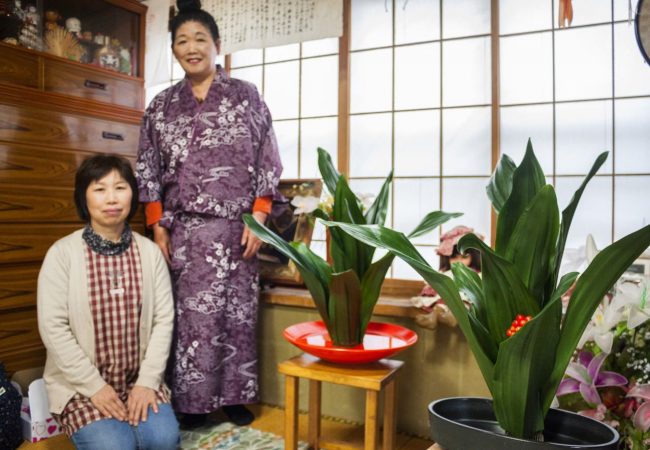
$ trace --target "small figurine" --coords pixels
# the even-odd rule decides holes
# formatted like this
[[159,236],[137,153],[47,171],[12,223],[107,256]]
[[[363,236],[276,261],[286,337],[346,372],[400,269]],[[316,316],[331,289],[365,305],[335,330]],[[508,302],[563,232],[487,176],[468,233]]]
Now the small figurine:
[[104,46],[98,50],[96,57],[100,67],[116,71],[119,71],[120,67],[120,61],[119,56],[115,50],[111,45],[111,41],[109,36],[104,36]]
[[132,73],[131,56],[130,51],[126,48],[121,48],[119,52],[120,64],[120,72],[125,73],[123,74],[131,75]]
[[58,25],[58,21],[62,18],[58,12],[54,10],[47,10],[44,15],[45,17],[45,29],[46,31],[50,30],[54,30]]
[[75,17],[71,17],[67,19],[65,23],[67,31],[77,38],[81,37],[81,23],[79,19]]

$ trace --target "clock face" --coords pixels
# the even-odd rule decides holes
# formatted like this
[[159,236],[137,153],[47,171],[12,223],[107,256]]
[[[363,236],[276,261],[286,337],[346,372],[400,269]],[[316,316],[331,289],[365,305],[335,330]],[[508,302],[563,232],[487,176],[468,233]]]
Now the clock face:
[[635,28],[637,40],[640,50],[647,63],[650,64],[650,0],[640,0],[637,8],[637,12],[635,22]]

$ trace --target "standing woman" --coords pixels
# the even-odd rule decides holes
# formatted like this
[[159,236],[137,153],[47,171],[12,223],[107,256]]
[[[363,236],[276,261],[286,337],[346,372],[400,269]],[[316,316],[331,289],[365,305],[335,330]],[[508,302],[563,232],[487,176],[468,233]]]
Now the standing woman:
[[205,421],[206,415],[221,407],[233,422],[241,425],[252,422],[253,414],[242,405],[258,401],[256,330],[259,292],[256,253],[262,243],[242,222],[241,214],[249,212],[260,222],[265,222],[278,184],[282,169],[269,111],[254,86],[247,82],[230,78],[216,62],[220,47],[218,28],[213,17],[201,9],[199,0],[178,0],[179,13],[171,20],[172,46],[174,55],[186,73],[185,78],[153,98],[144,115],[136,171],[140,188],[140,200],[146,203],[147,224],[153,227],[154,239],[170,262],[175,297],[176,321],[173,361],[170,372],[174,406],[186,426],[195,426]]
[[173,301],[169,275],[163,255],[154,243],[131,230],[127,222],[138,207],[136,181],[129,162],[123,158],[111,155],[97,155],[84,161],[76,173],[74,199],[79,216],[87,223],[85,227],[57,241],[48,251],[39,274],[37,300],[39,330],[47,351],[44,377],[51,413],[79,450],[174,450],[179,442],[178,425],[169,401],[169,391],[163,380],[173,332]]

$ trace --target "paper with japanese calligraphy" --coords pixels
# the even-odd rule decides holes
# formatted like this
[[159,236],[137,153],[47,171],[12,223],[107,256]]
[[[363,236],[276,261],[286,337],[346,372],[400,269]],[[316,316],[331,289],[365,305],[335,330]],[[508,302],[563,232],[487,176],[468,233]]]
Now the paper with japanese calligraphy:
[[342,34],[343,6],[342,0],[202,0],[203,9],[211,13],[216,20],[219,27],[222,41],[222,53],[228,53],[251,48],[262,48],[332,37],[338,37]]

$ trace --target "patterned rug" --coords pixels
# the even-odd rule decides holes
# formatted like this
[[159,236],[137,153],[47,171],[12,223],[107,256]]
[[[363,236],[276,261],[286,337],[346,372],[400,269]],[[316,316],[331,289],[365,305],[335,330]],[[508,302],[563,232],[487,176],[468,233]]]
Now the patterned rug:
[[[181,430],[181,450],[284,450],[284,441],[282,437],[269,432],[265,432],[248,427],[238,427],[229,422],[225,422],[218,425],[198,428],[190,431]],[[298,446],[298,450],[307,450],[307,444],[301,441]]]

